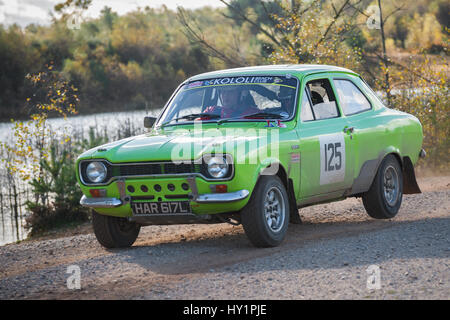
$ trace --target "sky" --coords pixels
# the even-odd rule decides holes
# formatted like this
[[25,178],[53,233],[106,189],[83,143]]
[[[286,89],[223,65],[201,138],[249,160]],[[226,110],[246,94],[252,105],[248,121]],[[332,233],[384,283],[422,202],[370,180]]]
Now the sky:
[[[9,25],[16,23],[23,27],[31,23],[46,25],[50,23],[50,17],[49,12],[53,12],[53,7],[59,3],[64,2],[64,0],[0,0],[0,24]],[[89,18],[99,16],[101,10],[106,6],[111,7],[111,9],[121,15],[134,10],[138,7],[143,8],[147,6],[155,8],[162,6],[164,4],[170,9],[175,9],[178,5],[186,8],[193,9],[208,5],[214,7],[224,6],[217,0],[93,0],[89,9],[83,13],[83,17]]]

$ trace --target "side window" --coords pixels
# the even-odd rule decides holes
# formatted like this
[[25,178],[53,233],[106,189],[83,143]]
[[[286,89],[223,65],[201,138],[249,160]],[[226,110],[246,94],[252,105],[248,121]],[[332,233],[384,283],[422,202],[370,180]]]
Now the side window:
[[311,105],[308,97],[306,87],[303,93],[301,109],[301,121],[309,121],[314,120],[314,117],[311,109]]
[[307,83],[307,88],[309,89],[313,106],[312,104],[312,109],[316,119],[317,120],[339,117],[339,113],[337,108],[336,101],[332,88],[328,79],[320,79],[316,80],[313,80]]
[[343,111],[345,115],[349,115],[372,109],[371,108],[371,104],[365,96],[355,84],[349,80],[334,80],[335,85]]

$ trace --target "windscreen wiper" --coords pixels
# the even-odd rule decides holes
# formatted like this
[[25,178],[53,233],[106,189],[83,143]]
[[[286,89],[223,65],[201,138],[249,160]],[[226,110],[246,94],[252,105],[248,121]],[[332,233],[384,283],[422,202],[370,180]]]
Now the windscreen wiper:
[[222,119],[216,122],[219,124],[219,125],[227,122],[231,120],[246,119],[256,118],[259,119],[282,119],[286,118],[285,116],[275,113],[262,112],[258,112],[258,113],[251,114],[243,116]]
[[162,124],[161,124],[160,128],[161,128],[169,124],[173,121],[184,120],[193,120],[200,117],[209,117],[210,119],[214,119],[221,118],[221,116],[217,114],[207,113],[192,113],[194,114],[189,114],[184,116],[172,119]]
[[242,117],[242,118],[247,119],[252,118],[271,119],[282,119],[286,117],[280,114],[264,112],[259,112],[257,113],[251,114],[243,116]]

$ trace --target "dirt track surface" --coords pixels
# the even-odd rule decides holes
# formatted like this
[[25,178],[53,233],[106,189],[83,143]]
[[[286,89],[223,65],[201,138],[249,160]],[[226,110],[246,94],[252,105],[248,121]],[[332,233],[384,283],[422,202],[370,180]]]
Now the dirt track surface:
[[[290,225],[285,241],[278,248],[256,249],[250,245],[241,227],[224,224],[213,225],[161,226],[144,227],[135,245],[131,249],[106,250],[99,245],[93,234],[89,234],[48,240],[32,241],[0,247],[0,299],[450,299],[450,176],[419,179],[423,194],[405,196],[399,214],[392,220],[374,220],[365,213],[361,200],[352,198],[339,202],[305,208],[300,211],[303,225]],[[79,266],[81,273],[81,290],[67,289],[67,279],[72,275],[66,272],[71,265]],[[380,289],[367,288],[368,267],[372,265],[379,267]]]

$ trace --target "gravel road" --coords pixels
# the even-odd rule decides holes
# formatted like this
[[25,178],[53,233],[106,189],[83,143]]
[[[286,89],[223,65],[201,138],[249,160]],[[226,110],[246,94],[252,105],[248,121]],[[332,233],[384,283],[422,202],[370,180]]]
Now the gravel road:
[[[392,220],[373,220],[365,212],[361,200],[352,198],[339,202],[305,208],[300,211],[304,224],[290,225],[285,242],[277,248],[257,249],[250,245],[241,226],[225,225],[150,226],[143,228],[135,245],[131,249],[105,250],[97,242],[93,233],[49,240],[29,241],[0,247],[0,299],[385,299],[450,299],[450,176],[419,179],[423,194],[405,196],[399,214]],[[81,289],[68,289],[67,282],[74,274],[66,272],[74,265],[79,268],[81,275]],[[379,281],[367,284],[368,278],[374,279],[374,274]],[[368,273],[369,265],[373,269],[375,273]]]

